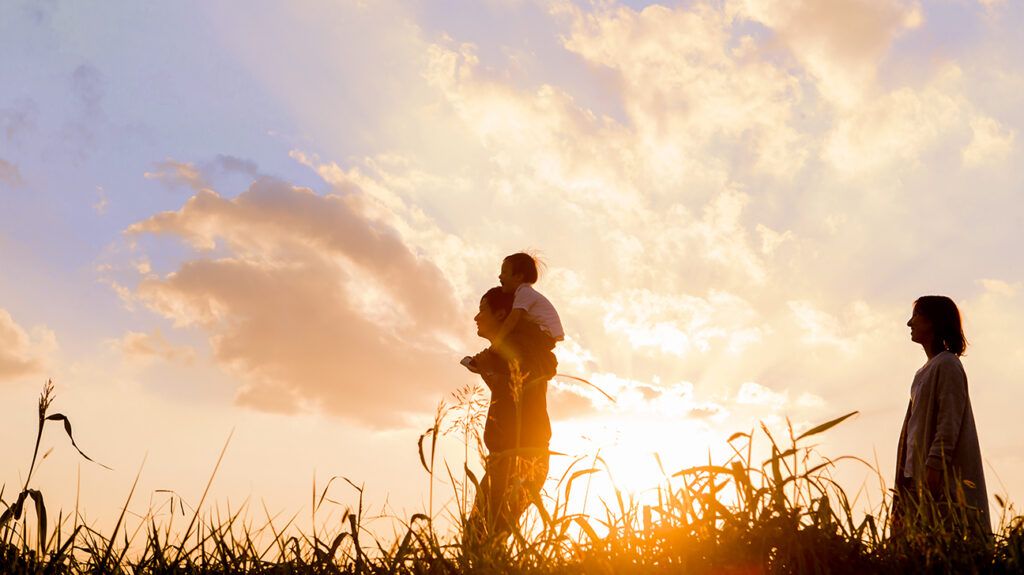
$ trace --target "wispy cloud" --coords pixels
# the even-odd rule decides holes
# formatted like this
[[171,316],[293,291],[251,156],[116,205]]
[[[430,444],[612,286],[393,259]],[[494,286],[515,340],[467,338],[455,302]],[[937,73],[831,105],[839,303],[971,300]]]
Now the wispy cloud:
[[109,207],[109,199],[106,194],[106,192],[102,186],[96,186],[96,202],[91,206],[97,215],[104,215]]
[[148,179],[161,181],[169,187],[185,186],[197,191],[208,187],[209,185],[198,168],[191,163],[168,159],[155,164],[156,171],[146,171],[143,176]]
[[0,308],[0,380],[9,380],[29,375],[42,373],[48,364],[49,357],[55,350],[57,346],[56,337],[52,331],[42,326],[32,329],[30,333],[16,323],[8,311]]
[[13,144],[21,144],[28,134],[35,130],[36,125],[36,103],[29,99],[23,98],[15,101],[5,108],[0,108],[0,128],[5,139]]
[[963,162],[966,167],[973,168],[1000,163],[1010,156],[1014,148],[1016,132],[1003,126],[993,118],[982,116],[977,116],[970,121],[972,136],[970,142],[962,151]]
[[174,344],[168,341],[158,328],[150,333],[130,331],[120,338],[112,341],[111,345],[131,360],[145,362],[157,359],[173,363],[178,363],[189,365],[195,361],[196,353],[194,349],[188,346]]
[[6,187],[11,188],[19,188],[24,182],[19,169],[16,165],[0,158],[0,183]]
[[145,172],[143,176],[147,179],[160,181],[170,188],[185,187],[194,191],[199,191],[211,186],[210,179],[214,176],[224,174],[239,174],[253,178],[259,177],[260,173],[258,165],[253,161],[225,154],[219,154],[210,161],[197,164],[169,159],[155,163],[154,170]]

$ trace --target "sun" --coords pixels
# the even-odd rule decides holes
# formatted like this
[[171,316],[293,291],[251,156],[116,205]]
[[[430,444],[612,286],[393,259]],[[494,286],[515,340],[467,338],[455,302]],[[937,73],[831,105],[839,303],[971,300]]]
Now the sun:
[[[603,414],[558,423],[552,450],[566,455],[552,458],[552,469],[548,489],[561,491],[548,494],[570,502],[570,509],[595,517],[602,517],[607,509],[624,505],[657,505],[658,490],[680,482],[672,476],[682,469],[707,463],[709,458],[719,460],[724,442],[713,424],[700,419],[646,413],[642,414]],[[577,471],[594,470],[580,475],[569,489],[566,479]]]

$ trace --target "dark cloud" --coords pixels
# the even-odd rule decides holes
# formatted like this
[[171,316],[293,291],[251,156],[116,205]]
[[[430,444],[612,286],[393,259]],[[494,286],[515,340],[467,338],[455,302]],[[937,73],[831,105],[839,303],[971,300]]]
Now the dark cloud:
[[214,167],[225,173],[237,173],[255,177],[259,176],[259,169],[256,163],[248,160],[229,155],[217,155],[215,159],[211,164]]

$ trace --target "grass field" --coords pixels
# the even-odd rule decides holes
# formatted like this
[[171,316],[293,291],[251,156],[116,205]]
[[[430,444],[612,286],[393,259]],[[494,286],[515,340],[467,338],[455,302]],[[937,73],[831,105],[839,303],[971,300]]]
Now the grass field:
[[[446,433],[458,436],[468,458],[480,420],[479,394],[457,393],[454,408],[439,408],[434,426],[419,438],[421,464],[430,476],[430,508],[406,518],[394,518],[401,527],[392,540],[381,541],[367,529],[362,504],[344,514],[335,532],[303,531],[291,520],[279,525],[266,512],[264,521],[253,520],[246,506],[226,514],[205,509],[206,492],[190,514],[179,501],[186,528],[147,515],[129,531],[125,523],[127,503],[111,533],[100,533],[84,525],[78,512],[49,514],[42,493],[30,487],[39,447],[38,440],[24,485],[17,494],[0,491],[0,573],[601,573],[692,573],[703,574],[820,573],[1024,573],[1024,517],[1016,516],[1011,505],[997,498],[1002,511],[994,538],[976,537],[953,512],[936,521],[935,502],[924,502],[913,509],[905,528],[894,536],[889,526],[893,500],[887,496],[875,509],[853,509],[849,496],[830,474],[835,462],[853,457],[828,458],[814,453],[807,440],[843,422],[851,413],[781,439],[762,426],[756,433],[735,433],[728,441],[733,456],[722,462],[666,473],[654,504],[643,505],[618,490],[599,516],[579,514],[572,504],[591,475],[614,471],[600,468],[600,456],[577,460],[562,477],[549,481],[544,495],[510,539],[469,546],[461,539],[476,478],[468,471],[457,475],[444,468],[455,509],[443,511],[453,528],[435,528],[434,493],[437,442]],[[73,443],[70,422],[62,414],[49,414],[54,391],[48,383],[39,400],[39,438],[48,422],[61,422]],[[313,514],[325,500],[328,486],[313,492]],[[755,442],[771,455],[755,461]]]

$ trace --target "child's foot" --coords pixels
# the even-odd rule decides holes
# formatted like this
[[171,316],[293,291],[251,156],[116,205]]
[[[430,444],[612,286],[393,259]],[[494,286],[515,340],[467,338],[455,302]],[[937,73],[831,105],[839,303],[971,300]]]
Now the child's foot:
[[480,372],[471,356],[466,356],[459,362],[464,366],[471,372],[479,374]]

